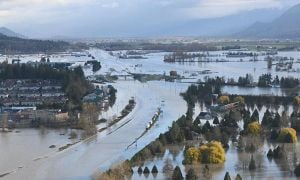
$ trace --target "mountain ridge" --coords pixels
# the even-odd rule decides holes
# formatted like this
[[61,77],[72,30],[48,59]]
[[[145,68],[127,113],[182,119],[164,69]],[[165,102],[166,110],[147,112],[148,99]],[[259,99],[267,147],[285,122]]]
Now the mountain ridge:
[[23,38],[23,39],[27,38],[27,37],[21,34],[17,33],[10,29],[5,27],[0,27],[0,33],[6,36],[11,37]]
[[253,24],[249,27],[235,34],[235,36],[241,37],[252,38],[280,38],[278,39],[287,38],[300,38],[300,4],[298,4],[289,9],[279,17],[272,21],[268,23],[265,23],[257,22]]

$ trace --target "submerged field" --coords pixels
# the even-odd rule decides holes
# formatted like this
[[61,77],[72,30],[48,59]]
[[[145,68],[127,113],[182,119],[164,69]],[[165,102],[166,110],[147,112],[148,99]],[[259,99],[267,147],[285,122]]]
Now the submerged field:
[[[273,75],[299,77],[300,71],[299,52],[295,51],[289,52],[279,52],[279,56],[293,57],[295,59],[293,67],[296,71],[288,72],[278,72],[274,69],[267,69],[267,62],[263,60],[265,56],[258,56],[260,61],[251,62],[246,57],[242,63],[239,59],[229,59],[235,62],[205,62],[167,63],[162,60],[166,52],[145,54],[146,59],[119,59],[105,51],[96,49],[88,50],[95,58],[101,62],[102,69],[94,74],[90,68],[84,68],[86,76],[103,75],[109,73],[113,75],[128,75],[132,73],[157,74],[167,74],[173,69],[187,79],[173,82],[153,81],[143,83],[129,79],[120,79],[111,84],[118,90],[116,102],[107,112],[103,112],[99,117],[108,119],[119,114],[130,98],[135,97],[137,101],[137,106],[126,118],[109,129],[86,141],[81,142],[66,150],[58,153],[57,148],[77,140],[68,140],[69,130],[55,130],[47,129],[44,134],[38,129],[22,130],[18,133],[14,132],[0,135],[1,150],[4,153],[9,152],[7,156],[0,158],[2,162],[9,162],[5,165],[0,166],[0,174],[11,173],[5,177],[12,180],[27,176],[36,179],[66,178],[77,179],[90,179],[91,175],[98,170],[106,170],[113,165],[131,157],[164,132],[171,126],[173,122],[186,112],[187,106],[180,93],[185,92],[189,85],[199,79],[205,79],[205,75],[211,77],[220,76],[236,79],[240,76],[244,76],[248,73],[252,74],[255,82],[261,74],[269,73]],[[250,156],[237,153],[235,143],[229,142],[230,147],[226,152],[226,160],[225,165],[217,168],[210,167],[213,179],[222,179],[226,171],[235,176],[237,172],[247,179],[259,179],[285,177],[293,177],[291,173],[294,160],[293,153],[296,152],[299,157],[299,145],[287,146],[289,154],[287,162],[281,162],[269,161],[266,156],[268,149],[276,145],[265,141],[259,150],[261,158],[261,166],[257,171],[252,173],[240,167],[240,162]],[[151,169],[154,163],[160,171],[166,161],[172,162],[173,166],[179,165],[184,172],[186,168],[182,165],[183,155],[183,145],[167,147],[167,151],[161,156],[144,163]],[[280,88],[240,87],[226,86],[222,88],[223,93],[248,95],[267,95],[286,96],[285,90]],[[163,114],[155,125],[138,141],[136,145],[126,148],[144,132],[148,122],[152,118],[158,107],[162,108]],[[84,66],[86,58],[82,57],[64,56],[53,55],[50,59],[54,62],[73,62],[73,66],[80,65]],[[24,62],[39,60],[39,55],[27,55],[19,58]],[[133,179],[153,179],[151,173],[148,178],[143,175],[136,174],[137,166],[134,170]],[[207,111],[207,107],[197,104],[195,108],[195,116],[202,111]],[[166,175],[159,172],[156,179],[163,179]],[[211,54],[219,54],[218,58],[225,58],[222,52],[214,52]],[[210,70],[209,74],[198,73],[205,70]],[[57,145],[56,149],[49,149],[50,145]],[[292,107],[288,107],[288,113],[292,113]],[[260,117],[265,110],[263,106]],[[98,130],[104,125],[100,123]],[[63,136],[59,134],[66,131]],[[283,109],[281,105],[279,113]],[[244,126],[240,122],[238,126]],[[23,158],[15,158],[21,155]],[[202,123],[207,122],[203,119]],[[1,57],[2,62],[5,59]]]

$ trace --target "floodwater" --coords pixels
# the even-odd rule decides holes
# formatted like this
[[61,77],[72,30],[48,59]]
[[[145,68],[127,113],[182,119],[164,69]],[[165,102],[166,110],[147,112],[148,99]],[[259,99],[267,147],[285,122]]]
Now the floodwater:
[[[223,179],[226,172],[230,172],[231,179],[235,179],[235,176],[239,173],[243,179],[298,179],[294,176],[293,172],[295,165],[299,163],[300,147],[299,143],[294,145],[295,144],[284,144],[285,147],[287,158],[282,160],[271,160],[267,158],[267,153],[270,148],[275,149],[273,148],[283,144],[273,143],[269,143],[265,141],[261,147],[257,151],[253,156],[256,162],[257,169],[252,172],[248,170],[249,162],[251,158],[251,153],[238,152],[236,145],[231,143],[229,148],[226,152],[226,160],[224,164],[220,165],[209,165],[210,173],[212,179]],[[155,179],[159,180],[168,178],[168,174],[163,171],[164,167],[167,163],[171,164],[174,168],[178,165],[181,169],[182,173],[184,177],[188,169],[192,166],[185,166],[181,164],[184,159],[184,147],[179,145],[180,146],[172,146],[168,148],[164,154],[160,157],[156,157],[153,159],[145,162],[142,168],[148,167],[151,170],[154,165],[156,165],[158,169],[159,173],[154,177],[153,174],[149,174],[149,176],[146,176],[137,172],[138,167],[133,167],[134,173],[131,179]],[[193,166],[199,178],[202,176],[203,165],[198,164]],[[246,168],[243,168],[243,164],[245,164]]]
[[[67,144],[76,142],[78,140],[70,140],[68,135],[71,130],[30,129],[15,130],[10,133],[0,133],[0,174],[10,173],[4,179],[21,179],[28,176],[32,179],[90,179],[91,175],[98,170],[105,170],[114,164],[129,158],[157,137],[160,133],[165,132],[172,123],[175,120],[186,112],[186,104],[183,99],[179,96],[179,92],[184,92],[189,85],[189,83],[155,81],[146,83],[142,83],[135,81],[118,81],[112,84],[118,91],[115,105],[106,112],[101,114],[101,118],[108,119],[115,115],[118,115],[132,96],[136,99],[137,104],[133,111],[125,118],[109,129],[100,133],[90,139],[80,142],[61,152],[58,152],[58,148]],[[267,63],[264,61],[252,62],[234,62],[212,63],[163,63],[163,56],[167,53],[154,53],[145,55],[149,59],[118,59],[101,50],[93,49],[89,52],[101,61],[102,68],[99,72],[94,73],[89,69],[84,69],[86,75],[93,75],[110,73],[119,75],[126,74],[130,72],[138,73],[159,74],[167,73],[171,70],[175,70],[186,77],[197,79],[202,79],[206,76],[225,76],[227,78],[243,76],[247,73],[251,73],[255,80],[260,74],[269,72],[280,76],[292,76],[299,77],[299,72],[275,72],[275,69],[270,70],[266,69]],[[236,94],[262,94],[285,95],[280,89],[272,88],[241,88],[228,86],[223,88],[223,91]],[[128,147],[133,141],[143,133],[147,124],[157,110],[158,106],[162,108],[164,112],[154,127],[143,136],[135,145]],[[85,61],[89,60],[89,57],[54,56],[49,59],[53,62],[72,62],[76,65],[84,65]],[[19,58],[24,62],[33,61],[39,61],[41,55],[32,55]],[[237,156],[235,152],[229,150],[227,156],[228,162],[236,162]],[[299,52],[285,52],[281,54],[290,57],[299,58]],[[198,74],[192,77],[192,74],[204,70],[210,70],[213,74]],[[227,166],[230,172],[235,171],[233,163]],[[293,64],[296,71],[300,68],[299,64]],[[181,160],[179,156],[176,164],[181,164]],[[195,110],[199,112],[204,109],[198,108]],[[56,145],[56,148],[48,148],[52,145]],[[218,177],[224,176],[223,171]],[[141,66],[136,67],[134,66],[141,63]],[[0,61],[5,60],[1,56]]]
[[[186,104],[183,99],[179,96],[179,92],[183,90],[181,86],[177,86],[173,83],[157,82],[151,82],[143,84],[138,82],[128,82],[124,81],[114,85],[118,89],[118,93],[123,91],[127,97],[124,98],[128,99],[134,96],[137,102],[136,108],[126,117],[108,130],[98,134],[98,135],[75,145],[64,151],[52,154],[46,158],[24,165],[24,168],[18,169],[14,172],[6,177],[9,179],[18,179],[22,177],[32,177],[32,179],[89,179],[92,174],[99,169],[104,170],[110,167],[113,163],[117,163],[129,158],[158,136],[161,132],[165,132],[174,120],[186,112]],[[129,146],[138,137],[144,132],[147,124],[151,119],[158,107],[162,107],[164,112],[152,129],[145,134],[142,138],[138,140],[137,145]],[[30,151],[30,149],[25,149],[25,151]]]
[[[0,132],[0,139],[0,173],[1,175],[7,173],[14,172],[20,169],[26,168],[27,164],[44,159],[53,154],[57,152],[59,147],[61,147],[69,143],[73,143],[79,140],[75,139],[70,140],[69,135],[71,131],[66,129],[57,130],[53,130],[42,128],[40,129],[17,129],[12,132],[6,133]],[[75,131],[78,135],[80,137],[80,131]],[[52,145],[55,145],[55,148],[48,148]]]

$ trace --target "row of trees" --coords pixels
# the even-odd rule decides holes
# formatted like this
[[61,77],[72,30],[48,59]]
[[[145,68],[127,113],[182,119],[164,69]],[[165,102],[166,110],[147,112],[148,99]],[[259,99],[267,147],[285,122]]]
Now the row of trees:
[[182,51],[187,52],[208,51],[213,51],[218,50],[217,46],[204,44],[200,43],[168,43],[170,44],[162,43],[158,43],[140,42],[136,41],[138,42],[108,42],[96,43],[95,47],[109,51],[126,50],[135,50],[139,49],[144,50],[152,50],[169,52],[173,52]]
[[[257,84],[258,87],[271,87],[272,85],[276,86],[280,86],[282,88],[293,88],[299,85],[300,84],[300,80],[298,78],[290,77],[283,77],[279,78],[277,75],[273,78],[271,74],[262,74],[259,78]],[[217,76],[213,78],[211,77],[207,77],[205,78],[203,83],[208,84],[215,86],[231,85],[244,87],[251,86],[255,86],[256,84],[252,75],[251,74],[247,74],[244,76],[239,76],[237,81],[234,80],[236,79],[230,78],[226,80],[224,77],[221,77]]]
[[272,85],[280,85],[281,88],[293,88],[299,85],[300,84],[300,80],[298,78],[290,77],[281,77],[281,79],[276,75],[274,79],[273,79],[271,74],[264,74],[260,76],[259,75],[258,86],[261,87],[268,87]]

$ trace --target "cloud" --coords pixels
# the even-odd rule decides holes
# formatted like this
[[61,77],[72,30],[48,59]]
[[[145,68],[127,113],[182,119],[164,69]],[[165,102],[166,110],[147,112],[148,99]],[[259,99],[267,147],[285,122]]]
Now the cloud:
[[287,7],[300,1],[298,0],[0,0],[0,26],[7,26],[28,36],[50,36],[66,34],[72,36],[80,35],[81,36],[110,35],[128,33],[142,33],[150,31],[154,31],[161,26],[171,26],[187,21],[195,19],[218,17],[229,15],[244,11],[265,8],[274,8]]
[[188,8],[184,11],[192,17],[199,18],[212,18],[225,16],[234,14],[243,11],[248,11],[256,9],[273,8],[278,8],[282,7],[282,2],[284,2],[285,1],[273,0],[201,0],[193,7]]
[[110,2],[112,3],[102,4],[101,7],[106,8],[115,8],[119,7],[119,3],[117,2]]

